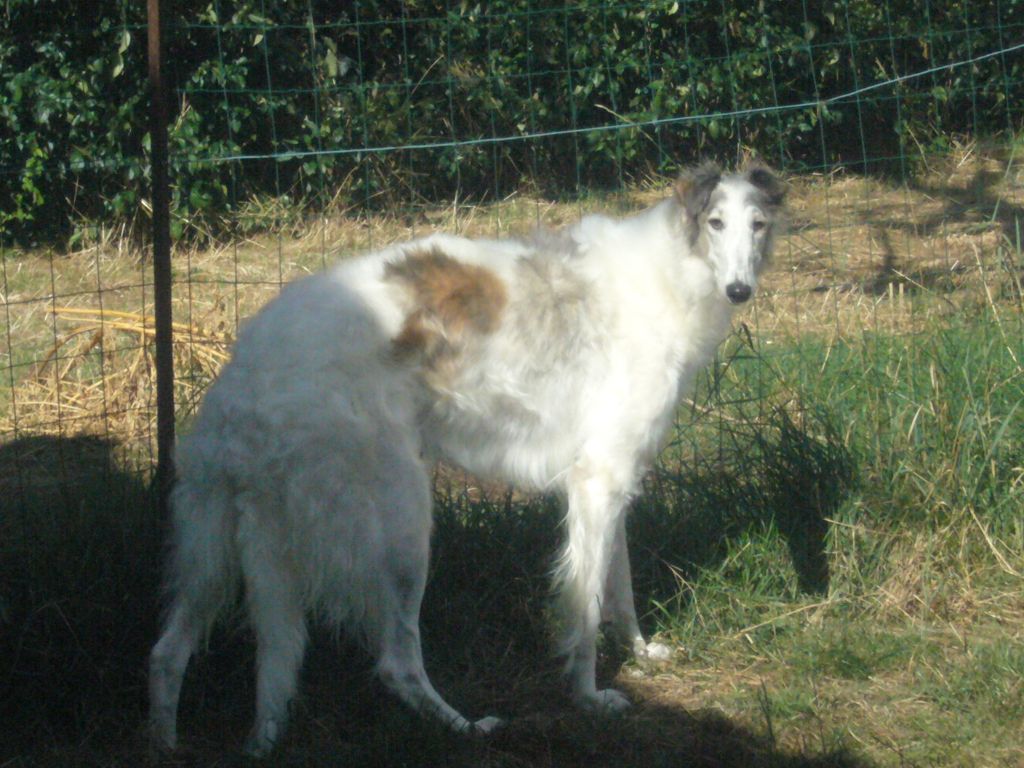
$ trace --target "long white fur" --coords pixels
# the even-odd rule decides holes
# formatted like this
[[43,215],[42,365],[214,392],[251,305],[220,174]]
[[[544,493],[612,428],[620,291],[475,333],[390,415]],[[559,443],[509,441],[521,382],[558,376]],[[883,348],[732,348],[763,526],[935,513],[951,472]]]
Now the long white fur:
[[[595,638],[603,617],[636,654],[664,658],[667,648],[646,642],[637,626],[623,520],[639,477],[658,451],[682,394],[728,333],[735,305],[748,298],[769,250],[781,192],[773,176],[761,167],[726,176],[705,165],[683,176],[672,198],[627,219],[589,216],[566,230],[529,239],[477,240],[439,234],[342,262],[328,272],[290,284],[243,328],[231,361],[208,393],[192,429],[178,449],[167,621],[151,655],[151,726],[160,744],[174,747],[179,694],[187,662],[214,620],[242,588],[258,643],[256,717],[247,747],[256,754],[268,752],[283,729],[306,644],[306,617],[313,612],[345,627],[375,655],[380,679],[405,702],[459,730],[486,732],[499,723],[495,717],[469,722],[436,694],[424,670],[417,624],[429,557],[432,461],[440,456],[481,475],[503,477],[526,487],[560,491],[567,500],[566,541],[555,574],[563,614],[563,651],[574,698],[584,707],[614,710],[628,705],[620,692],[595,686]],[[395,266],[421,253],[441,254],[443,264],[472,265],[506,300],[456,346],[442,320],[422,326],[453,347],[442,375],[428,376],[429,359],[395,347],[417,316],[416,294],[395,277]]]

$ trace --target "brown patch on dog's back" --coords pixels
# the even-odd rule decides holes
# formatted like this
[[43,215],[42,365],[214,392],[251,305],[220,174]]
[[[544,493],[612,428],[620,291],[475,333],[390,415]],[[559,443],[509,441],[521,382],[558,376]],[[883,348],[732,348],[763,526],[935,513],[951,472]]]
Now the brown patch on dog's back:
[[460,262],[436,247],[428,249],[407,252],[403,259],[387,264],[384,278],[399,283],[408,291],[412,306],[400,332],[393,341],[394,352],[401,359],[419,358],[435,375],[451,368],[457,356],[473,339],[494,332],[499,326],[508,299],[504,284],[493,272],[483,267]]

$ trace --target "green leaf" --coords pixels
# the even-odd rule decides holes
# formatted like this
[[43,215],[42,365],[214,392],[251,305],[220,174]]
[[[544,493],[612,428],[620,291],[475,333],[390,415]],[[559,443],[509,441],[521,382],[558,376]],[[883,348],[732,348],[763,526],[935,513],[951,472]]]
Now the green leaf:
[[324,63],[329,77],[333,79],[337,78],[339,70],[339,63],[334,51],[329,49],[324,56]]

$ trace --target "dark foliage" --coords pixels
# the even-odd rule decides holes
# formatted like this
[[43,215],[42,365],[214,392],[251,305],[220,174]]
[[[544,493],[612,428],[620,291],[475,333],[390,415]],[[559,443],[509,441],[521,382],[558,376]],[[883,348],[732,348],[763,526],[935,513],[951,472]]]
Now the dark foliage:
[[[1022,36],[1024,2],[856,2],[725,4],[705,0],[534,5],[505,0],[485,4],[374,0],[352,3],[179,0],[165,3],[168,75],[175,91],[171,138],[177,234],[230,221],[232,209],[252,197],[285,197],[300,205],[325,206],[340,189],[348,205],[367,206],[503,195],[527,182],[552,195],[617,184],[626,178],[670,171],[701,156],[729,160],[748,148],[784,167],[824,167],[841,161],[860,170],[905,173],[907,147],[939,147],[955,132],[989,133],[1015,129],[1013,105],[1022,99],[1021,58],[996,55],[971,65],[939,68],[1002,49]],[[72,236],[83,222],[126,220],[145,210],[148,147],[145,6],[127,1],[9,0],[0,11],[0,233],[24,241]],[[865,92],[867,86],[924,71],[929,73]]]

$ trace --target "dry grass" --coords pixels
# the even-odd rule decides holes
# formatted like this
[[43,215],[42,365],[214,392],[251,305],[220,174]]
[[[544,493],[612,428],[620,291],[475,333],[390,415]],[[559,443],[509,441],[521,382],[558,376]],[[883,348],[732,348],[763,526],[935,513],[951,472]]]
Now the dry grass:
[[927,172],[912,185],[900,185],[846,173],[794,181],[795,194],[791,198],[791,233],[779,249],[778,268],[768,276],[758,318],[760,331],[771,334],[823,334],[834,339],[856,337],[865,332],[911,333],[948,319],[967,309],[988,303],[992,292],[1020,301],[1020,277],[1000,268],[1007,248],[1019,245],[1024,216],[1024,174],[1007,154],[984,154],[974,144],[961,147],[956,156],[933,160]]

